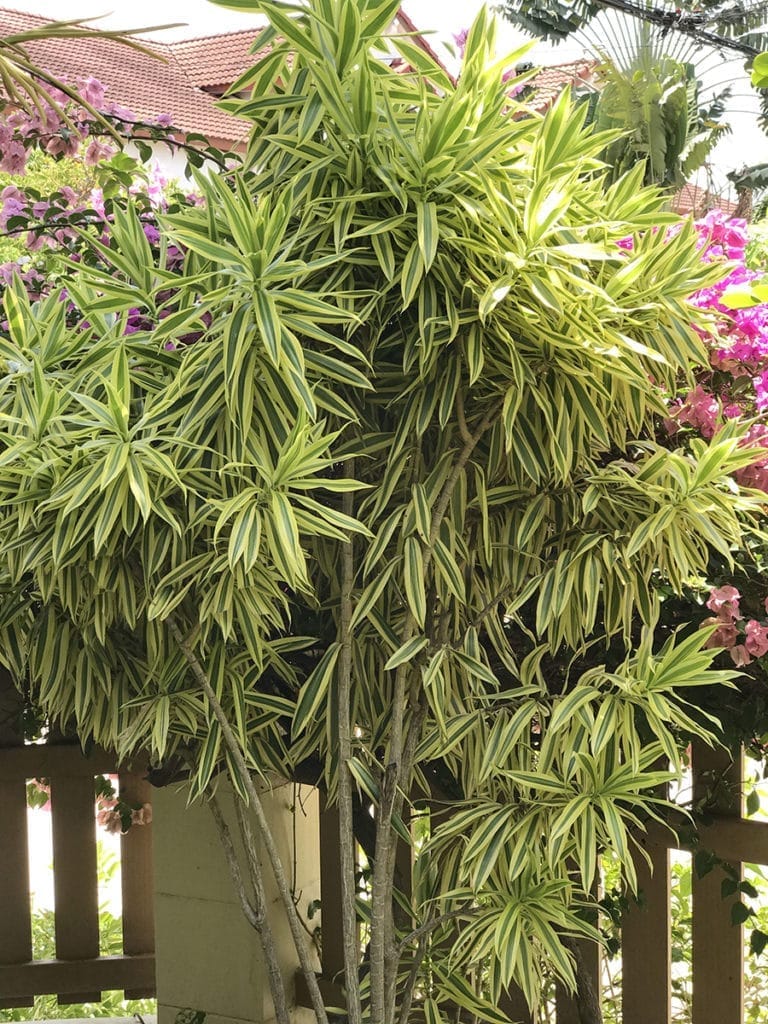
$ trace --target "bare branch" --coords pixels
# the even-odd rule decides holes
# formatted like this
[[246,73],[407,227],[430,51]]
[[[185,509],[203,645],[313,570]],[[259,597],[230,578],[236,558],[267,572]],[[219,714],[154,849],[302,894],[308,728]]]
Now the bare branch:
[[278,1024],[290,1024],[290,1013],[288,1008],[280,965],[273,933],[267,913],[262,871],[251,826],[244,806],[240,800],[235,799],[235,811],[249,869],[251,882],[253,886],[256,906],[262,921],[261,935],[272,999]]
[[[356,904],[353,787],[349,763],[352,756],[352,732],[351,713],[352,691],[352,591],[354,583],[354,556],[352,537],[341,545],[342,568],[339,631],[341,645],[338,676],[338,700],[337,719],[339,738],[339,768],[338,791],[341,888],[341,907],[347,1011],[349,1024],[361,1024],[362,1014],[358,969],[359,963]],[[353,513],[353,497],[351,492],[346,492],[343,499],[344,513],[350,517]],[[345,466],[345,476],[354,477],[354,459]]]
[[[392,834],[391,824],[399,794],[409,788],[408,782],[412,769],[411,758],[404,758],[407,737],[404,733],[407,704],[409,663],[402,663],[397,669],[395,678],[388,755],[380,788],[380,798],[376,816],[376,853],[373,869],[371,908],[370,975],[372,1019],[383,1024],[392,1024],[394,1007],[391,997],[394,985],[387,983],[387,965],[396,970],[396,957],[391,909],[393,884],[392,873],[395,840]],[[499,408],[494,408],[486,413],[475,432],[469,435],[457,457],[434,508],[430,526],[429,539],[424,548],[423,565],[425,573],[431,563],[440,526],[449,506],[451,496],[463,470],[477,445],[498,414]],[[400,638],[403,645],[413,637],[416,627],[414,615],[409,611]]]
[[214,790],[210,788],[207,801],[215,822],[232,880],[244,915],[250,924],[257,932],[261,932],[263,924],[263,907],[257,908],[251,902],[246,892],[239,863],[230,832]]
[[328,1019],[298,914],[291,895],[290,886],[258,792],[253,781],[244,756],[225,713],[198,658],[181,632],[175,620],[171,618],[166,620],[173,636],[191,669],[193,675],[203,691],[220,727],[225,744],[243,780],[256,821],[260,836],[268,855],[281,900],[285,909],[294,944],[316,1017],[319,1024],[328,1024]]

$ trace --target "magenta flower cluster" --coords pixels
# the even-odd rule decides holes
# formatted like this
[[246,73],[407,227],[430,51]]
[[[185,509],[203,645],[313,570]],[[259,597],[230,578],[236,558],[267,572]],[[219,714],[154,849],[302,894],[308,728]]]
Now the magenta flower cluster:
[[[739,608],[741,593],[731,584],[712,589],[706,607],[715,614],[701,623],[702,627],[711,626],[715,627],[705,646],[710,648],[721,647],[728,650],[735,665],[741,667],[749,664],[753,659],[763,657],[768,651],[768,624],[762,623],[755,619],[750,619],[745,623]],[[768,616],[768,597],[765,602],[766,613]]]
[[[694,294],[690,302],[709,316],[710,330],[700,329],[710,353],[710,368],[687,394],[670,402],[666,426],[671,435],[683,426],[689,426],[706,438],[711,438],[728,418],[752,418],[768,410],[768,304],[733,310],[724,304],[723,296],[728,289],[757,280],[764,276],[746,265],[745,251],[749,240],[746,221],[729,217],[717,209],[696,223],[702,259],[708,262],[728,262],[732,266],[719,282]],[[740,484],[768,492],[768,427],[757,421],[750,427],[745,443],[755,448],[755,462],[735,475]]]
[[[0,170],[14,174],[22,174],[25,170],[28,154],[32,148],[40,148],[52,156],[58,157],[75,155],[92,134],[92,115],[86,107],[59,89],[48,87],[44,90],[50,98],[50,103],[42,103],[39,108],[30,104],[29,109],[7,104],[0,127]],[[112,114],[114,106],[106,101],[104,85],[92,76],[65,82],[90,108]],[[114,146],[95,137],[90,139],[85,152],[86,163],[94,165],[116,152]]]
[[[27,108],[8,102],[3,105],[3,115],[0,121],[0,170],[12,174],[24,174],[30,150],[37,148],[57,158],[77,155],[82,151],[85,164],[93,167],[114,155],[116,148],[112,141],[105,141],[103,126],[94,121],[91,111],[95,110],[120,126],[120,133],[130,137],[136,129],[141,130],[142,124],[131,110],[106,99],[107,87],[92,75],[84,78],[63,79],[65,87],[72,91],[73,96],[50,86],[43,86],[43,91],[51,98],[49,103],[29,104]],[[164,112],[155,120],[157,126],[167,129],[172,127],[172,116]]]

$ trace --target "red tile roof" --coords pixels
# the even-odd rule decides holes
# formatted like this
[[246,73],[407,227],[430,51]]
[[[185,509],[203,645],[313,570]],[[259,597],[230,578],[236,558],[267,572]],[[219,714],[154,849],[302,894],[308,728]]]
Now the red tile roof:
[[736,211],[737,203],[722,196],[694,184],[687,183],[676,193],[671,202],[672,209],[681,215],[692,214],[696,217],[702,216],[713,209],[719,209],[728,215],[732,215]]
[[[164,113],[170,114],[174,125],[186,133],[197,132],[224,143],[232,143],[244,138],[247,133],[247,123],[217,109],[213,99],[192,83],[179,62],[169,57],[166,47],[149,44],[158,54],[157,59],[114,41],[99,37],[95,31],[93,38],[55,39],[28,42],[25,46],[33,59],[55,75],[73,78],[93,76],[107,86],[107,99],[131,110],[139,119],[150,121]],[[0,12],[0,35],[6,35],[38,28],[51,19],[2,8]]]
[[424,34],[419,31],[416,25],[406,12],[403,7],[400,7],[396,20],[400,29],[404,32],[411,34],[414,42],[427,52],[438,63],[443,65],[443,61]]
[[536,109],[542,111],[548,109],[567,86],[577,87],[581,85],[588,85],[595,88],[594,76],[596,64],[594,60],[584,59],[541,68],[530,80],[527,84],[535,91],[530,102]]
[[[215,97],[206,90],[221,92],[259,59],[252,52],[252,47],[263,25],[253,29],[171,42],[141,41],[158,54],[158,60],[94,33],[93,38],[36,41],[26,44],[33,59],[54,74],[72,78],[94,76],[108,87],[107,99],[129,109],[141,120],[151,120],[164,113],[170,114],[174,125],[186,133],[199,133],[220,143],[230,144],[242,140],[247,134],[247,123],[217,109]],[[37,28],[52,19],[0,7],[0,36]],[[416,26],[402,10],[395,21],[401,30],[416,34]],[[437,56],[422,35],[414,37],[424,49]]]
[[251,29],[155,45],[160,50],[178,62],[193,85],[201,89],[229,86],[256,62],[259,56],[252,53],[252,46],[264,25]]
[[[229,85],[254,64],[260,54],[254,55],[252,48],[264,24],[251,29],[195,38],[164,44],[153,44],[179,62],[194,85],[204,89],[219,89]],[[412,35],[415,41],[438,62],[442,63],[439,56],[402,7],[396,16],[394,29]]]
[[[185,132],[198,132],[222,142],[237,142],[249,132],[246,123],[216,109],[215,100],[190,82],[182,67],[160,47],[150,44],[158,53],[157,59],[109,39],[102,39],[95,31],[92,38],[36,40],[25,44],[30,54],[41,66],[55,75],[73,78],[85,78],[91,75],[106,86],[106,98],[127,108],[140,120],[152,121],[161,114],[170,114],[174,125]],[[51,18],[0,8],[0,34],[5,35],[37,29]]]

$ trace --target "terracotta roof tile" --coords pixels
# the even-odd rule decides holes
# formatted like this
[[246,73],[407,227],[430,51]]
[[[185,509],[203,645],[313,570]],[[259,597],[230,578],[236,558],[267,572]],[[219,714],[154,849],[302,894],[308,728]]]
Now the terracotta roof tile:
[[[167,43],[157,46],[177,59],[194,85],[201,88],[219,88],[229,85],[251,66],[261,54],[254,55],[252,48],[264,23],[251,29]],[[401,7],[395,19],[395,29],[412,35],[417,43],[437,61],[441,63],[439,56],[424,36],[419,31],[411,19]]]
[[259,56],[252,53],[252,47],[263,26],[257,26],[252,29],[179,41],[157,46],[177,60],[194,86],[201,88],[221,87],[230,85],[255,63]]
[[[26,46],[33,59],[56,75],[73,78],[95,76],[107,87],[107,99],[128,108],[140,119],[149,121],[164,113],[170,114],[174,125],[185,132],[198,132],[210,138],[231,144],[242,139],[247,135],[247,123],[217,109],[214,99],[193,84],[177,60],[169,59],[165,47],[151,46],[159,54],[157,59],[108,39],[100,38],[95,32],[93,38],[43,40],[30,42]],[[0,34],[4,35],[36,28],[51,19],[0,8]]]
[[728,215],[732,215],[736,211],[737,203],[713,192],[691,183],[687,183],[676,193],[671,202],[672,209],[677,213],[683,215],[691,213],[696,217],[702,216],[713,209],[719,209]]
[[[153,41],[144,43],[158,54],[158,60],[110,40],[99,38],[95,31],[93,38],[39,41],[27,44],[31,56],[54,74],[73,78],[93,75],[108,87],[106,98],[131,110],[140,120],[151,120],[164,112],[170,114],[174,125],[185,132],[199,133],[223,143],[238,142],[247,135],[247,124],[215,108],[215,99],[204,90],[209,89],[220,92],[234,81],[259,58],[250,51],[261,29],[258,24],[252,29],[167,43]],[[9,34],[38,27],[51,19],[0,7],[0,34]],[[402,30],[416,32],[415,24],[402,10],[396,17]],[[421,35],[415,39],[427,52],[435,53]]]
[[538,110],[545,110],[554,103],[559,94],[568,86],[590,85],[594,87],[593,79],[596,62],[592,60],[585,59],[541,68],[527,84],[535,91],[530,103]]

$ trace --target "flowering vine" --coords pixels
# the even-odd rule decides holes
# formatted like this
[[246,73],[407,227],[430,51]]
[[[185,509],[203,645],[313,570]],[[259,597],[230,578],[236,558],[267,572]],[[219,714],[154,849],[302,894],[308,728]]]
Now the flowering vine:
[[[116,792],[111,776],[100,775],[95,778],[95,816],[97,824],[110,834],[125,834],[132,826],[149,825],[152,821],[152,806],[148,803],[140,803],[127,801]],[[50,809],[51,793],[50,783],[47,778],[34,778],[27,783],[27,803],[29,807],[39,809]]]

